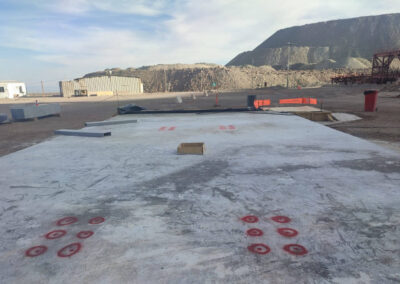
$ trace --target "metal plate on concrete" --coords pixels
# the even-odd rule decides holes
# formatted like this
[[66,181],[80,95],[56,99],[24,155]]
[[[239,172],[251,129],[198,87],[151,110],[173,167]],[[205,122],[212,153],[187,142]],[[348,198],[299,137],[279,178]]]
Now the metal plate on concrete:
[[[141,124],[113,125],[113,135],[107,139],[59,136],[31,147],[0,158],[0,209],[0,283],[283,283],[395,283],[400,281],[399,229],[400,211],[400,156],[376,145],[296,116],[274,115],[262,113],[225,113],[211,114],[140,115]],[[176,155],[176,146],[182,141],[202,141],[207,144],[207,156]],[[49,240],[44,237],[47,233],[61,228],[68,233],[61,238]],[[74,217],[79,221],[62,227],[56,225],[56,221],[69,216]],[[298,234],[290,238],[279,233],[278,228],[294,229]],[[81,231],[92,231],[90,238],[82,239],[75,237]],[[252,228],[263,231],[262,235],[252,236],[245,233]],[[290,222],[280,223],[272,220],[277,216],[286,216]],[[220,130],[219,125],[235,125],[235,131]],[[94,225],[88,221],[100,216],[106,221]],[[175,131],[159,131],[161,126],[176,126]],[[241,219],[252,215],[250,224]],[[33,256],[26,256],[25,252],[30,248]]]
[[122,124],[137,123],[137,120],[135,119],[133,120],[109,120],[105,121],[91,122],[86,122],[85,125],[87,127],[100,126],[104,126],[115,125]]
[[100,131],[102,130],[97,131],[93,131],[77,130],[62,129],[54,131],[54,134],[58,135],[73,136],[93,137],[100,137],[111,136],[111,131]]

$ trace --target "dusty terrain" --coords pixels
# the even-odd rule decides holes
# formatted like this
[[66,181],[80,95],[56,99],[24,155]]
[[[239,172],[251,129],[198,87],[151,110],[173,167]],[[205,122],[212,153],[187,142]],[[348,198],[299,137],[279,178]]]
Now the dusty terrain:
[[[257,87],[263,87],[266,83],[268,87],[277,86],[286,86],[287,82],[287,71],[276,70],[270,66],[224,66],[213,64],[169,64],[165,65],[146,66],[139,68],[130,68],[124,69],[114,68],[96,72],[85,75],[85,77],[105,76],[110,69],[113,75],[118,76],[138,77],[142,80],[145,92],[164,92],[165,90],[173,92],[196,91],[202,91],[210,88],[213,82],[220,89],[228,90],[247,89],[253,89]],[[329,69],[325,70],[306,70],[290,71],[289,82],[289,86],[294,88],[298,86],[305,87],[315,87],[324,85],[331,82],[331,78],[343,73],[348,74],[351,70],[336,70]]]
[[[214,108],[215,100],[215,95],[206,96],[202,93],[167,93],[165,94],[146,94],[130,97],[120,97],[118,102],[117,97],[65,98],[45,98],[39,99],[39,103],[50,102],[57,102],[61,103],[62,113],[60,117],[50,117],[37,120],[0,125],[0,156],[22,149],[51,137],[56,129],[65,128],[78,129],[83,127],[85,122],[103,120],[115,115],[117,106],[129,103],[135,103],[150,109],[195,109]],[[220,93],[219,100],[220,107],[242,107],[246,106],[247,95],[254,94],[264,98],[272,99],[272,105],[278,106],[278,100],[283,98],[302,97],[317,97],[323,108],[331,111],[353,113],[363,118],[363,120],[333,125],[335,129],[349,133],[356,136],[382,143],[388,142],[395,147],[400,141],[400,100],[398,92],[385,92],[380,94],[378,104],[378,112],[372,113],[363,112],[364,97],[362,93],[364,89],[377,88],[376,86],[336,87],[311,88],[299,90],[291,89],[272,88],[252,90],[228,91]],[[0,100],[0,113],[9,113],[9,106],[16,103],[35,103],[36,97],[13,100]],[[177,104],[176,95],[182,96],[183,104]]]

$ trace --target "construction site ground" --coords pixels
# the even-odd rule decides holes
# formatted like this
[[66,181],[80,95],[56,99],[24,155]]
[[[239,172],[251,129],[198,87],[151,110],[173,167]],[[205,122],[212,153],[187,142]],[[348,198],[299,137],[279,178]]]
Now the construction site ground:
[[[56,102],[61,103],[61,117],[49,117],[33,121],[17,122],[0,125],[0,156],[20,150],[45,140],[53,135],[54,130],[61,129],[79,129],[83,127],[85,122],[103,120],[116,115],[118,105],[124,105],[132,103],[151,109],[167,110],[176,109],[215,109],[215,91],[207,96],[203,93],[161,93],[143,94],[126,97],[89,97],[67,98],[57,97],[35,98],[29,97],[12,100],[0,99],[0,113],[10,114],[9,108],[14,104],[25,103],[34,103],[37,99],[39,103]],[[279,106],[279,99],[303,97],[318,98],[318,107],[335,112],[352,113],[362,118],[362,120],[336,124],[329,126],[338,130],[373,141],[387,147],[400,151],[400,92],[380,92],[378,100],[378,111],[373,113],[363,112],[364,102],[363,91],[367,89],[381,89],[381,86],[372,85],[368,86],[329,86],[318,88],[295,89],[273,88],[250,90],[226,91],[219,92],[218,100],[219,108],[238,107],[246,107],[248,95],[256,95],[260,98],[271,99],[272,106]],[[177,103],[177,96],[182,96],[182,103]]]
[[[113,117],[109,122],[117,124],[84,128],[80,131],[109,131],[113,134],[107,137],[57,136],[36,145],[0,158],[0,279],[0,283],[221,283],[341,283],[400,283],[400,232],[399,228],[400,212],[399,190],[400,184],[400,154],[369,142],[292,114],[248,111],[227,113],[139,114]],[[205,155],[177,155],[177,146],[184,142],[205,143]],[[132,123],[123,123],[127,120],[137,120]]]

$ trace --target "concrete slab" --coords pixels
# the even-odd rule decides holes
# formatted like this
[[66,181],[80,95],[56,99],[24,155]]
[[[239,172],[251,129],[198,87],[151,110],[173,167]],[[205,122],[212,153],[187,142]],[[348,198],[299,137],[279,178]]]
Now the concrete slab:
[[323,122],[330,121],[334,121],[334,119],[331,114],[332,113],[327,111],[324,111],[320,112],[296,112],[295,114],[304,118],[314,121]]
[[330,111],[321,110],[321,109],[315,107],[309,106],[299,106],[297,107],[283,107],[261,108],[266,111],[269,111],[281,113],[293,113],[307,119],[314,121],[322,122],[333,121],[334,119],[332,116]]
[[111,132],[102,130],[96,131],[91,130],[89,131],[81,130],[61,129],[54,131],[55,136],[56,135],[74,136],[93,137],[102,137],[111,136]]
[[372,139],[368,140],[370,141],[381,146],[397,152],[400,153],[400,142],[391,142],[380,140]]
[[278,112],[294,112],[292,113],[301,112],[320,112],[321,110],[322,109],[310,106],[299,106],[295,107],[273,107],[263,108],[264,110],[268,110]]
[[343,113],[332,113],[332,116],[339,122],[348,122],[353,121],[360,120],[363,119],[353,114]]
[[54,115],[59,115],[61,111],[60,104],[56,103],[51,103],[53,104],[37,104],[15,105],[10,108],[10,111],[13,118],[13,120],[25,120],[39,118]]
[[9,122],[7,114],[0,113],[0,124],[4,123],[8,123]]
[[396,92],[379,92],[378,94],[379,98],[399,98],[400,96],[400,92],[396,91],[398,92],[394,91]]
[[[0,283],[287,283],[398,283],[400,279],[400,197],[400,155],[368,142],[296,116],[272,115],[259,112],[255,113],[132,115],[129,119],[141,119],[141,124],[113,125],[113,136],[100,140],[83,137],[56,137],[48,141],[0,158],[0,209]],[[204,141],[208,151],[202,156],[176,155],[176,145],[183,141]],[[309,253],[302,256],[289,254],[282,248],[290,243],[304,246]],[[271,248],[268,254],[255,254],[247,249],[258,242]],[[276,231],[283,227],[298,230],[298,236],[287,238]],[[240,219],[248,214],[258,217],[257,223],[246,223]],[[288,223],[278,223],[273,216],[287,216],[292,220]],[[42,254],[35,257],[26,257],[27,249],[36,246],[46,246],[47,250],[39,248],[28,251],[28,255]],[[247,231],[252,228],[263,230],[263,236],[252,237],[258,230]],[[254,251],[265,253],[267,248],[259,246]],[[247,221],[257,220],[251,216]]]
[[133,120],[129,119],[127,120],[120,120],[106,121],[90,122],[86,122],[85,125],[86,127],[101,126],[115,125],[120,124],[137,123],[137,120]]
[[335,121],[330,121],[320,122],[323,124],[329,126],[343,123],[355,121],[363,119],[355,115],[346,113],[333,113],[331,114]]

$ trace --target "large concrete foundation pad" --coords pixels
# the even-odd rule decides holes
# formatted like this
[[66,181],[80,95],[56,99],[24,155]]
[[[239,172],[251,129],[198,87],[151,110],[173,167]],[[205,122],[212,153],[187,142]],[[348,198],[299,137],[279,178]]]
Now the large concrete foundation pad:
[[[296,116],[275,115],[259,112],[253,113],[131,115],[129,119],[140,119],[140,123],[112,125],[113,136],[103,139],[60,136],[15,153],[0,158],[0,283],[398,283],[400,279],[400,229],[400,156],[376,145]],[[205,155],[176,155],[176,146],[183,141],[202,141],[208,146]]]

